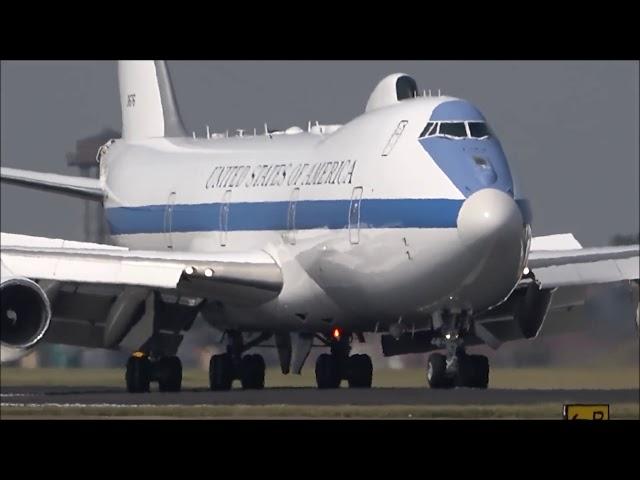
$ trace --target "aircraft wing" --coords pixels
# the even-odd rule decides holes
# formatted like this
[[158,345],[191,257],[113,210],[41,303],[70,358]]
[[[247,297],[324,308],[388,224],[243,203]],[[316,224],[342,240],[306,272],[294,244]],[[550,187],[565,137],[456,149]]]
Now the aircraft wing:
[[24,186],[39,190],[61,193],[71,196],[92,200],[101,201],[104,196],[104,191],[98,179],[62,175],[58,174],[46,173],[10,168],[0,167],[0,180],[4,183]]
[[573,287],[616,282],[628,280],[637,280],[639,275],[640,246],[636,245],[616,247],[581,248],[580,244],[569,234],[549,237],[539,237],[532,242],[532,248],[527,265],[535,280],[541,288]]
[[[277,297],[282,289],[283,281],[280,267],[272,257],[263,251],[207,253],[188,253],[149,250],[139,251],[114,246],[2,233],[0,239],[0,268],[2,283],[16,277],[37,282],[50,301],[51,321],[43,342],[64,344],[95,348],[120,348],[137,349],[158,330],[154,341],[161,341],[166,352],[176,352],[182,338],[180,332],[188,329],[194,320],[202,301],[208,300],[219,309],[227,305],[260,305]],[[5,350],[2,359],[18,358],[13,351]],[[165,313],[156,320],[152,312],[160,309]]]
[[169,290],[194,296],[213,297],[224,300],[261,303],[277,296],[282,288],[282,278],[280,268],[271,256],[264,251],[208,253],[189,253],[145,250],[137,251],[122,247],[2,233],[0,241],[1,260],[3,267],[16,276],[26,277],[33,280],[45,280],[84,285],[125,285]]
[[476,327],[476,334],[481,341],[495,348],[508,341],[536,337],[542,330],[546,334],[557,334],[584,328],[587,311],[587,303],[597,292],[600,285],[630,283],[624,304],[619,306],[619,312],[624,312],[624,316],[634,317],[637,325],[640,320],[640,307],[638,303],[638,289],[640,250],[638,245],[614,247],[583,248],[571,233],[532,238],[526,274],[512,294],[503,304],[481,316]]

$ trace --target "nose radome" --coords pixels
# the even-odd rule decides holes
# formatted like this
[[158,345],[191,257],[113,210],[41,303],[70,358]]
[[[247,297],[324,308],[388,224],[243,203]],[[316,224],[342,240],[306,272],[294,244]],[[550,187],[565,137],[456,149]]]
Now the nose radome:
[[458,233],[462,241],[468,244],[482,243],[493,239],[515,235],[519,235],[522,228],[523,220],[519,209],[513,198],[500,190],[488,188],[477,191],[465,200],[458,215],[457,222]]

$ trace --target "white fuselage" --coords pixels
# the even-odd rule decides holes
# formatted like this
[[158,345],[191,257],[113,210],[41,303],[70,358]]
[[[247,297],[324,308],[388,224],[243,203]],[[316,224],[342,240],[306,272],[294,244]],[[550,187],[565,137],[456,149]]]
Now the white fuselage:
[[[364,114],[329,135],[302,133],[210,139],[156,139],[134,142],[115,141],[101,161],[101,178],[108,193],[104,204],[114,243],[136,249],[167,249],[204,252],[265,250],[282,268],[284,287],[279,297],[257,309],[228,306],[216,322],[240,329],[325,330],[337,326],[356,331],[372,331],[402,320],[409,328],[426,326],[432,313],[444,310],[482,311],[501,302],[512,291],[521,275],[529,235],[512,196],[498,189],[487,188],[466,196],[417,140],[436,106],[456,99],[421,97]],[[466,226],[461,232],[460,218],[465,217]]]

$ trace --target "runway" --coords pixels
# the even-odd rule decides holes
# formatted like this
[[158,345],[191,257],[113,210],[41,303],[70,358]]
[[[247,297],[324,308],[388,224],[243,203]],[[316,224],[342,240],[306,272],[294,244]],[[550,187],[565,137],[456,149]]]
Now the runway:
[[445,405],[468,406],[499,405],[529,405],[555,403],[640,403],[640,390],[634,389],[590,390],[512,389],[491,389],[483,390],[460,388],[448,390],[433,390],[426,388],[388,388],[319,390],[315,388],[269,388],[262,390],[246,390],[236,389],[226,392],[213,392],[207,389],[186,389],[178,393],[162,393],[155,391],[143,394],[131,394],[122,389],[110,387],[50,387],[25,386],[23,387],[0,387],[0,406],[53,405],[71,405],[75,406],[94,405],[130,406],[143,405],[156,405],[160,406],[177,405],[317,405],[325,406],[340,405],[378,406],[391,405]]

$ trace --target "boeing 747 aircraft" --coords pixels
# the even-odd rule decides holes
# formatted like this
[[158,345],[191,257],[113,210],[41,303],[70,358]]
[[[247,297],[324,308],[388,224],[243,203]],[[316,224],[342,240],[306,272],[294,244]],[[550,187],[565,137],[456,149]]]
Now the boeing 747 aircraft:
[[468,354],[465,348],[483,343],[497,349],[504,342],[537,336],[544,321],[555,315],[580,315],[588,285],[628,281],[637,290],[639,246],[583,248],[570,233],[532,238],[532,216],[527,201],[517,192],[504,150],[481,112],[467,100],[420,94],[413,78],[397,73],[384,78],[371,93],[364,112],[345,125],[313,125],[251,135],[191,137],[183,126],[164,61],[121,61],[118,66],[123,137],[109,141],[97,153],[99,180],[1,167],[2,182],[93,200],[104,205],[112,244],[95,244],[3,233],[1,240],[1,361],[15,361],[42,342],[132,351],[125,372],[129,392],[147,392],[154,381],[162,391],[180,391],[183,367],[176,353],[184,334],[198,316],[223,333],[227,352],[210,358],[210,389],[227,391],[238,378],[245,389],[264,388],[265,361],[250,349],[270,341],[276,345],[283,374],[300,372],[313,345],[328,348],[317,360],[315,370],[318,388],[338,388],[344,379],[350,387],[371,388],[373,368],[369,355],[351,355],[351,342],[364,341],[364,333],[378,333],[385,356],[431,351],[425,374],[430,388],[488,387],[490,366],[486,356]]

